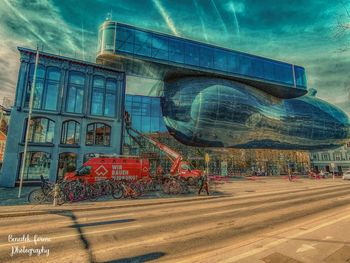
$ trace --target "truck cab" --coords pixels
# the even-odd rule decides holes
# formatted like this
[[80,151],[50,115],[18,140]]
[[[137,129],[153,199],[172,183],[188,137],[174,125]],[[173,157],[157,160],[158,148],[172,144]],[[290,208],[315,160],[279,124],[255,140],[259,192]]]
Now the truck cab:
[[202,171],[200,170],[194,169],[194,168],[189,162],[185,161],[181,161],[181,162],[178,169],[178,173],[179,177],[189,181],[189,182],[193,182],[199,179],[199,178],[202,174]]

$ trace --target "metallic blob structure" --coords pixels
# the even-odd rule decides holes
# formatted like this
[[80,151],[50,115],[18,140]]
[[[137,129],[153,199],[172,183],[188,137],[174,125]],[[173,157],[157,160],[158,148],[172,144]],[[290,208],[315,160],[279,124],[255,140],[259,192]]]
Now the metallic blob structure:
[[166,82],[163,105],[163,114],[167,127],[178,140],[185,144],[193,146],[214,147],[259,148],[298,149],[314,149],[336,147],[347,142],[350,135],[350,124],[348,116],[343,112],[330,104],[315,97],[306,95],[298,98],[288,99],[280,99],[250,86],[229,80],[204,77],[185,77]]

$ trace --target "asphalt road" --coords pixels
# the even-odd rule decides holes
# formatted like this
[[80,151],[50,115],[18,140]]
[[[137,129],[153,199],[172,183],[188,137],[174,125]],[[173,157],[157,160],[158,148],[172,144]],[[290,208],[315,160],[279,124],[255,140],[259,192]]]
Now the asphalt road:
[[[148,261],[165,262],[321,262],[350,262],[350,181],[334,180],[313,180],[305,179],[289,182],[281,178],[277,179],[264,178],[256,181],[234,181],[217,186],[217,190],[225,194],[209,197],[186,196],[182,198],[114,201],[88,204],[89,210],[77,210],[79,205],[72,206],[66,205],[47,214],[0,218],[0,262],[144,262]],[[21,206],[19,213],[32,209]],[[24,235],[28,240],[17,240]]]

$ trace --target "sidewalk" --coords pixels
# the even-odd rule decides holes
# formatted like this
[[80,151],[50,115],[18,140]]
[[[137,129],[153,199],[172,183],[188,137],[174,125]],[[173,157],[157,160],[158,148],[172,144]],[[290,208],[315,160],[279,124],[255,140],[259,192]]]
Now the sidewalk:
[[22,190],[21,196],[22,197],[18,198],[18,193],[19,187],[11,188],[0,187],[0,206],[22,205],[29,204],[27,200],[28,194],[33,190],[40,187],[36,186],[32,186],[30,187],[23,187]]

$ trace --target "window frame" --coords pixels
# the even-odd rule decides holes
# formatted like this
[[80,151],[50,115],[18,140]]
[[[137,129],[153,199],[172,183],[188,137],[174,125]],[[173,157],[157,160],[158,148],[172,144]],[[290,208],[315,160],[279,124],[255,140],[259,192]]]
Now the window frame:
[[[99,146],[110,147],[111,145],[111,139],[112,127],[109,125],[105,123],[99,122],[95,122],[87,124],[86,128],[85,145],[88,146]],[[103,125],[104,127],[104,132],[103,137],[104,135],[103,144],[97,144],[96,134],[96,130],[98,125]],[[88,143],[89,129],[92,125],[93,129],[92,143]],[[106,128],[109,128],[109,131],[108,144],[105,142],[107,142],[106,135]]]
[[[34,90],[33,105],[33,110],[43,110],[53,112],[57,112],[58,110],[60,88],[62,80],[62,72],[60,68],[55,66],[45,66],[39,63],[38,69],[43,71],[43,76],[39,76],[37,72],[35,87],[36,88],[38,83],[42,83],[42,88],[39,100],[39,106],[35,107],[34,103],[36,98],[35,95],[36,95]],[[23,107],[29,109],[30,96],[33,83],[35,64],[31,63],[29,66],[28,75],[28,79],[25,90],[25,94],[23,100]],[[48,89],[49,85],[55,85],[57,88],[56,105],[55,109],[50,109],[46,108],[47,102]],[[54,71],[59,73],[59,77],[57,81],[57,79],[49,79],[49,74]]]
[[[86,87],[88,80],[87,81],[87,76],[83,72],[75,71],[70,71],[68,75],[67,92],[65,100],[65,112],[72,114],[80,114],[80,115],[84,113],[84,104],[86,93]],[[74,102],[74,110],[72,111],[68,111],[70,94],[70,93],[73,87],[75,89]],[[76,111],[77,101],[77,97],[78,91],[82,91],[83,92],[82,97],[81,111],[79,112]],[[83,84],[73,83],[71,80],[73,75],[79,76],[84,78],[84,82]]]
[[[92,80],[91,97],[90,104],[90,108],[89,112],[91,116],[105,117],[110,118],[115,118],[117,115],[117,102],[118,94],[119,93],[122,87],[121,83],[119,83],[123,81],[117,78],[106,77],[99,75],[94,75]],[[100,110],[101,114],[94,113],[93,110],[93,105],[94,105],[93,101],[96,96],[93,95],[98,93],[102,93],[101,109]],[[111,96],[114,96],[115,101],[114,108],[111,115],[106,113],[106,108],[108,100],[107,98]],[[99,79],[103,80],[103,86],[95,86],[95,79]],[[114,90],[110,89],[107,87],[109,82],[113,82],[115,84],[115,88]]]
[[[55,121],[49,118],[45,117],[38,116],[36,117],[31,118],[31,121],[40,119],[40,124],[42,119],[47,120],[45,136],[45,141],[43,142],[38,141],[34,141],[35,135],[36,135],[35,130],[36,126],[30,125],[29,124],[29,129],[30,129],[28,134],[28,143],[41,144],[52,144],[54,143],[55,133],[55,125],[56,125]],[[25,118],[24,123],[24,129],[22,138],[22,142],[24,143],[26,138],[26,130],[28,126],[27,124],[28,120],[28,118]],[[52,141],[47,141],[48,135],[50,128],[50,124],[53,124],[52,131],[53,129]],[[31,130],[32,128],[32,131],[30,131]]]
[[[80,131],[80,124],[78,121],[71,119],[70,119],[62,122],[60,144],[69,145],[79,145],[80,141],[81,141],[80,136],[81,132]],[[70,123],[74,123],[75,124],[74,129],[74,143],[67,143],[69,125]]]

